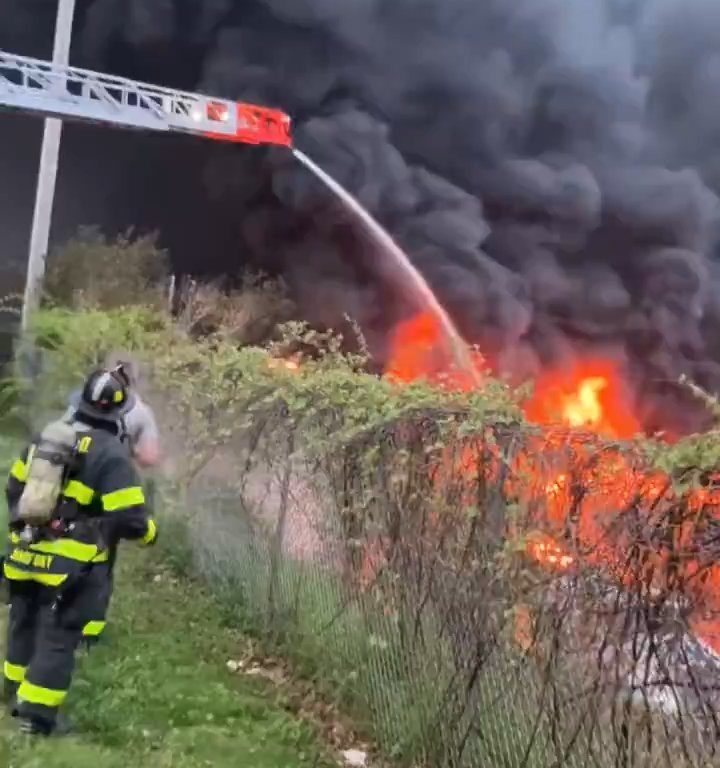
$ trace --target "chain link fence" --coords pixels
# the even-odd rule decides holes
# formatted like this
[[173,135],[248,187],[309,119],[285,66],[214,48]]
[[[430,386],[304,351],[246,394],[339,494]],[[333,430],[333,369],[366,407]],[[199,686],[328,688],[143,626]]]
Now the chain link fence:
[[193,565],[241,620],[333,689],[387,754],[405,765],[501,768],[701,766],[717,765],[716,749],[720,659],[696,631],[701,614],[706,629],[715,617],[694,591],[695,577],[672,575],[678,517],[689,509],[650,482],[640,458],[591,438],[549,439],[506,425],[441,445],[432,414],[427,413],[364,435],[351,444],[335,444],[331,423],[309,431],[328,435],[324,448],[281,415],[250,425],[178,496],[172,492],[166,514],[187,520]]
[[[339,439],[332,413],[305,422],[290,418],[278,403],[235,427],[198,473],[184,475],[182,458],[195,450],[181,420],[159,396],[153,400],[177,468],[159,485],[157,497],[163,520],[163,537],[173,557],[187,557],[238,624],[287,657],[353,716],[359,731],[372,735],[385,755],[402,765],[459,768],[633,768],[717,766],[720,689],[720,578],[717,567],[719,503],[711,477],[700,496],[676,494],[663,478],[648,471],[638,452],[576,433],[540,433],[519,425],[500,424],[469,428],[462,414],[416,413],[347,440]],[[62,410],[66,389],[61,360],[44,357],[31,419],[37,424]]]

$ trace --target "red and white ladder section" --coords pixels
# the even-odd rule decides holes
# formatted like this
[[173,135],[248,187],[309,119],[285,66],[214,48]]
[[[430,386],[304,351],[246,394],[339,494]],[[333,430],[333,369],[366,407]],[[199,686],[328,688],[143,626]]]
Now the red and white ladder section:
[[179,132],[216,140],[253,144],[292,146],[290,117],[279,110],[155,86],[132,80],[16,55],[0,51],[0,109],[16,110],[45,116],[94,122],[119,128]]

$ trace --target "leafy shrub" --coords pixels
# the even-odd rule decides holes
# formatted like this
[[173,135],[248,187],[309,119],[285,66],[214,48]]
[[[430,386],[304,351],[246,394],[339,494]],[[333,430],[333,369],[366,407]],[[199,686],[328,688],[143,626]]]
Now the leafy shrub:
[[45,292],[54,303],[73,308],[90,307],[109,309],[130,305],[146,305],[155,306],[162,302],[169,272],[169,261],[167,253],[158,247],[156,235],[137,237],[130,231],[110,241],[95,228],[82,228],[77,236],[50,254]]
[[28,335],[20,341],[17,350],[14,381],[23,393],[26,413],[22,415],[28,429],[34,429],[49,417],[59,415],[65,408],[69,392],[78,386],[91,369],[104,364],[110,352],[119,349],[151,355],[154,347],[158,346],[170,327],[167,315],[151,308],[136,306],[105,311],[87,308],[76,312],[62,306],[41,310],[34,315]]

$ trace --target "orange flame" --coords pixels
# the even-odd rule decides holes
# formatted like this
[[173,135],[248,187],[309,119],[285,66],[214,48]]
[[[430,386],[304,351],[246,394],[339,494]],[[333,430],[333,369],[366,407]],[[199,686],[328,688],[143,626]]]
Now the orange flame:
[[298,361],[292,358],[270,358],[268,361],[268,368],[275,369],[282,368],[294,372],[298,371],[300,369],[300,365]]
[[[632,412],[619,368],[613,361],[592,358],[565,368],[546,371],[538,378],[532,398],[523,407],[528,421],[548,428],[536,436],[529,436],[524,449],[518,452],[505,486],[505,495],[531,511],[531,523],[541,528],[525,539],[524,552],[548,571],[566,571],[575,565],[578,557],[613,574],[619,583],[629,585],[632,579],[662,580],[668,564],[668,552],[647,552],[643,574],[630,574],[624,564],[632,542],[626,533],[609,540],[607,531],[623,510],[634,508],[640,498],[647,524],[661,525],[662,510],[673,497],[668,477],[661,472],[642,470],[626,452],[588,437],[588,433],[616,440],[626,440],[642,432],[640,421]],[[470,390],[475,384],[452,369],[451,362],[439,325],[430,313],[421,313],[397,326],[391,336],[389,360],[385,372],[388,379],[397,383],[409,383],[421,379],[446,388]],[[698,584],[699,609],[690,622],[697,636],[720,653],[720,565],[712,565]],[[459,475],[468,476],[482,471],[497,476],[497,468],[493,463],[481,470],[478,457],[465,448],[458,454],[449,448],[435,473],[433,481],[441,487]],[[690,510],[708,514],[720,523],[720,491],[702,489],[689,492],[686,498]],[[688,546],[692,539],[695,522],[683,523],[673,534],[678,546]],[[573,551],[559,543],[565,540],[572,509]],[[478,353],[474,359],[480,371],[485,368],[485,359]],[[690,559],[686,565],[690,575],[701,566]],[[586,492],[573,498],[574,488],[582,486]]]
[[438,350],[443,346],[442,332],[431,313],[423,313],[397,325],[392,335],[390,361],[384,372],[389,379],[402,383],[409,383],[427,376],[437,367]]
[[[531,422],[543,425],[561,424],[573,428],[581,428],[606,437],[623,439],[632,437],[641,431],[640,423],[629,409],[627,395],[622,386],[622,378],[615,364],[606,360],[590,360],[576,364],[571,368],[548,371],[538,378],[533,398],[525,407],[526,418]],[[471,376],[454,369],[449,349],[438,321],[431,312],[421,312],[397,325],[391,334],[388,361],[385,368],[385,378],[396,383],[409,383],[423,379],[433,384],[456,390],[468,390],[475,386]],[[488,366],[485,359],[478,351],[473,351],[471,357],[478,371],[483,371]]]
[[530,537],[525,547],[525,552],[538,562],[557,570],[567,570],[574,564],[575,560],[571,555],[562,550],[551,537],[540,534],[536,534],[532,537]]
[[[451,352],[442,329],[436,317],[431,312],[422,312],[398,324],[391,334],[389,360],[385,369],[386,378],[395,383],[409,383],[421,380],[456,391],[468,391],[476,385],[470,372],[458,371],[454,366]],[[477,371],[482,372],[486,367],[484,357],[472,349],[470,355]]]
[[537,381],[533,397],[525,407],[525,412],[529,421],[542,425],[561,424],[573,428],[584,429],[609,438],[622,439],[630,438],[641,432],[641,425],[628,406],[627,396],[623,389],[621,376],[612,361],[592,360],[579,363],[567,370],[546,372]]

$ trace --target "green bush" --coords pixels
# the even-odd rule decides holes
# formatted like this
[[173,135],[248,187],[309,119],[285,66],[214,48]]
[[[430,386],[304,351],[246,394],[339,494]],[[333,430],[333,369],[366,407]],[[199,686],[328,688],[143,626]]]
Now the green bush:
[[45,288],[47,295],[52,302],[68,307],[95,307],[111,309],[129,305],[161,305],[168,284],[169,262],[167,252],[158,248],[156,235],[137,237],[130,231],[110,241],[95,228],[85,228],[80,230],[77,236],[50,254]]

